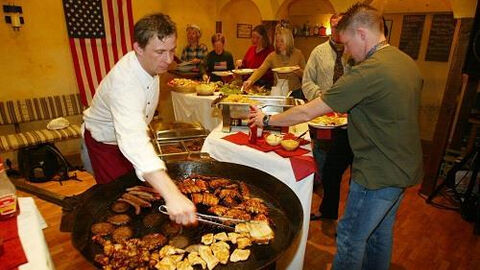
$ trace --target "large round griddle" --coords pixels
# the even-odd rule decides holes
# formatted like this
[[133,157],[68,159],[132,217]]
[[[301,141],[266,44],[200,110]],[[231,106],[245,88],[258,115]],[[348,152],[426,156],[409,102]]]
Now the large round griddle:
[[[270,208],[270,217],[274,223],[275,239],[268,245],[255,245],[251,247],[252,254],[246,262],[229,263],[225,265],[219,265],[214,269],[260,269],[276,261],[283,252],[290,246],[301,230],[303,219],[303,211],[300,201],[291,189],[281,181],[270,175],[252,168],[240,165],[209,160],[199,161],[176,161],[167,163],[168,172],[172,179],[181,179],[192,174],[200,174],[212,176],[220,176],[244,182],[250,187],[253,196],[262,198]],[[112,214],[109,206],[129,187],[142,184],[132,172],[111,183],[103,185],[97,185],[84,192],[83,201],[76,210],[72,233],[72,240],[74,245],[87,260],[99,267],[94,260],[95,254],[101,253],[102,248],[91,240],[90,228],[92,224],[103,221]],[[139,237],[152,232],[161,232],[159,227],[146,229],[141,221],[145,215],[158,212],[156,203],[152,209],[143,209],[141,216],[134,216],[133,211],[129,213],[134,219],[131,225],[135,232],[135,237]],[[225,231],[222,229],[200,224],[199,226],[192,228],[185,228],[182,234],[186,235],[193,242],[200,243],[201,235],[210,232]],[[168,218],[164,217],[164,222],[168,222]]]

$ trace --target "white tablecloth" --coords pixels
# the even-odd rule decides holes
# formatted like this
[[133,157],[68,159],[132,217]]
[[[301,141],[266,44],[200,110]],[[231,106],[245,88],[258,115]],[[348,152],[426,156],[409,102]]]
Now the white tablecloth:
[[217,127],[221,121],[221,113],[216,114],[215,109],[211,107],[211,103],[219,95],[216,93],[212,96],[199,96],[195,93],[182,93],[171,91],[175,120],[179,121],[188,122],[200,122],[204,128],[210,131]]
[[19,267],[20,270],[42,270],[55,269],[42,230],[47,227],[47,225],[37,208],[32,197],[22,197],[18,198],[20,210],[20,214],[17,218],[17,222],[19,237],[28,261],[29,262]]
[[[212,158],[221,161],[239,164],[255,168],[265,172],[277,178],[289,186],[298,197],[302,205],[304,215],[302,231],[300,232],[300,236],[297,240],[280,260],[277,264],[277,269],[303,269],[303,264],[309,228],[310,213],[313,187],[313,174],[298,182],[296,180],[289,160],[280,156],[273,152],[264,153],[246,146],[237,145],[222,139],[221,138],[227,135],[238,132],[240,130],[246,132],[247,128],[233,127],[231,133],[223,133],[220,125],[207,136],[201,152],[208,152]],[[310,147],[309,145],[304,148]]]

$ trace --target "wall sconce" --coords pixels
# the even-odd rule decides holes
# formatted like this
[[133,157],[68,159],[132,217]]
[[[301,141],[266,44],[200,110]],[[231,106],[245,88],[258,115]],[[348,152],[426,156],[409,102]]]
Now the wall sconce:
[[24,19],[22,15],[23,13],[22,8],[21,6],[9,5],[3,5],[3,10],[5,14],[5,21],[7,24],[11,24],[14,31],[19,31],[21,26],[24,24]]

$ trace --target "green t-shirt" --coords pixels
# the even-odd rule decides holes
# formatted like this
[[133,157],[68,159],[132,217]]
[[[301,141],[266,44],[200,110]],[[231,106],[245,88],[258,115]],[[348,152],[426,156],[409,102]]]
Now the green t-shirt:
[[368,189],[377,189],[387,187],[407,187],[418,183],[422,176],[422,153],[420,141],[418,119],[420,96],[423,80],[416,64],[411,58],[393,46],[388,46],[379,50],[363,62],[353,67],[349,73],[343,76],[328,90],[322,96],[323,101],[335,111],[349,113],[348,131],[349,139],[354,155],[352,179]]

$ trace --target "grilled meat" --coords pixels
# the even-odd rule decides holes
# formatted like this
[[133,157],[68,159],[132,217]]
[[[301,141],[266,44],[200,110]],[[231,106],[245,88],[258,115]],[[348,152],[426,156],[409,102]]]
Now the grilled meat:
[[218,188],[219,187],[224,187],[230,185],[232,183],[231,180],[224,178],[217,178],[219,179],[214,179],[209,182],[210,187],[214,189]]
[[127,199],[121,198],[120,198],[116,201],[123,202],[127,203],[134,207],[135,211],[135,214],[138,215],[140,214],[141,210],[141,209],[140,205],[139,205],[134,202]]
[[125,214],[117,214],[119,215],[114,215],[107,218],[107,221],[112,224],[115,225],[123,225],[128,224],[131,220],[130,216],[129,216]]
[[242,203],[243,204],[246,211],[253,214],[266,214],[268,213],[268,209],[261,199],[256,198],[252,198]]
[[115,227],[111,224],[106,222],[102,222],[100,223],[96,223],[91,226],[91,232],[95,235],[100,235],[102,236],[110,234],[114,231]]
[[178,184],[178,186],[179,190],[184,194],[199,193],[203,190],[192,181],[192,183],[188,183],[191,181],[183,181]]
[[151,233],[153,234],[148,234],[142,237],[142,242],[143,240],[142,246],[149,250],[152,250],[160,247],[165,245],[167,241],[167,238],[161,234],[157,233]]
[[227,197],[229,197],[235,199],[241,200],[242,198],[241,194],[239,193],[237,189],[222,189],[221,191],[220,189],[219,195],[218,193],[219,198],[223,199]]
[[150,213],[143,218],[143,224],[148,228],[152,228],[157,226],[160,225],[160,224],[162,220],[162,215],[159,213]]
[[229,208],[221,205],[218,205],[210,207],[207,211],[214,214],[218,216],[223,216],[223,214],[229,210]]
[[246,212],[242,210],[233,208],[233,209],[228,210],[223,216],[229,218],[237,219],[247,221],[251,220],[251,215]]
[[249,199],[250,197],[250,190],[247,185],[247,184],[243,183],[245,182],[240,182],[240,192],[244,199]]
[[116,213],[124,213],[128,211],[130,207],[130,204],[125,202],[119,201],[117,201],[113,203],[111,207],[111,210]]
[[141,207],[150,207],[152,206],[150,202],[129,193],[124,193],[122,196],[122,198],[130,201],[140,206]]
[[195,204],[203,204],[209,206],[214,206],[218,205],[219,201],[219,200],[214,194],[208,193],[194,193],[196,194],[192,194],[192,202]]
[[210,247],[206,246],[201,246],[199,249],[199,254],[201,258],[205,261],[209,270],[213,269],[219,262],[219,260],[214,256]]
[[233,262],[244,261],[248,259],[250,255],[250,250],[239,249],[235,249],[232,253],[230,257],[230,261]]
[[113,240],[118,243],[120,243],[132,237],[133,235],[133,231],[130,227],[126,226],[121,226],[113,231],[112,236]]

